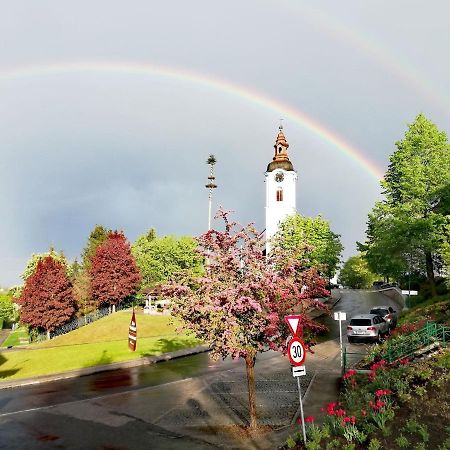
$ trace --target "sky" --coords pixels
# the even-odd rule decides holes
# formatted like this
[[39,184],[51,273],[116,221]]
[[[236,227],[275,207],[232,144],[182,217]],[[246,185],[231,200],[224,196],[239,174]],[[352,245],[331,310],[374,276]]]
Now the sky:
[[422,112],[441,129],[449,133],[450,99],[449,17],[450,5],[447,1],[381,0],[376,2],[346,1],[253,0],[216,2],[210,0],[120,1],[111,0],[16,2],[2,1],[0,20],[0,203],[0,287],[16,285],[31,254],[47,251],[51,245],[72,260],[79,256],[94,225],[123,230],[131,242],[152,227],[160,234],[199,235],[207,229],[208,200],[205,185],[208,174],[207,158],[212,152],[217,158],[216,172],[218,188],[214,193],[213,208],[232,210],[240,223],[254,222],[259,229],[264,230],[264,172],[273,155],[273,146],[282,117],[291,160],[298,173],[297,208],[302,215],[326,217],[345,245],[344,259],[357,252],[355,242],[364,240],[368,212],[381,197],[380,180],[389,162],[389,156],[413,119]]

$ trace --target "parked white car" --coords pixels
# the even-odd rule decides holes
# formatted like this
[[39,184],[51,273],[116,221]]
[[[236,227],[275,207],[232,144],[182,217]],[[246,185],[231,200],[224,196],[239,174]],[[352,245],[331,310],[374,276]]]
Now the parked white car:
[[358,315],[351,318],[348,326],[347,327],[347,335],[349,343],[355,342],[358,340],[369,340],[373,342],[380,342],[385,335],[389,333],[389,324],[380,315],[372,314],[366,314],[364,315]]

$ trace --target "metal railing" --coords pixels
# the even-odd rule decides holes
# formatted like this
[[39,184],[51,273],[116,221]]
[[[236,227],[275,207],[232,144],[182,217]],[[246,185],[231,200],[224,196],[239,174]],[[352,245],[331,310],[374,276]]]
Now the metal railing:
[[434,322],[429,321],[423,328],[415,332],[404,335],[402,338],[388,343],[386,353],[381,357],[388,362],[392,362],[410,356],[422,348],[436,343],[446,345],[450,344],[450,327],[446,327],[439,325]]
[[[113,311],[111,306],[105,306],[83,316],[73,319],[57,328],[50,333],[50,339],[67,333],[84,326],[108,315]],[[36,341],[38,342],[42,341],[47,340],[47,335],[46,332],[37,334]],[[115,312],[126,308],[129,306],[123,306],[119,304],[115,306]]]
[[[420,350],[426,347],[434,344],[446,346],[450,344],[450,327],[443,326],[429,320],[424,327],[418,331],[406,334],[393,341],[388,341],[386,352],[379,357],[388,362],[393,362],[400,359],[409,357]],[[344,371],[351,367],[362,359],[368,353],[354,352],[348,352],[345,347],[343,355],[343,363]]]

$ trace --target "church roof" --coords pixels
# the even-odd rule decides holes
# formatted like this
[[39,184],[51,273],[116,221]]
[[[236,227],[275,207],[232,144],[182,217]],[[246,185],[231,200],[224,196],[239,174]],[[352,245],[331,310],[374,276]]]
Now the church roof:
[[281,161],[273,160],[275,161],[270,162],[267,167],[267,172],[269,172],[273,171],[277,169],[282,169],[288,171],[294,171],[293,165],[292,164],[289,160],[285,160]]
[[289,159],[287,151],[289,145],[287,141],[283,132],[283,128],[280,124],[279,130],[274,147],[275,151],[275,154],[273,158],[273,161],[268,164],[267,168],[267,172],[273,171],[277,169],[282,169],[288,171],[294,171],[293,166]]

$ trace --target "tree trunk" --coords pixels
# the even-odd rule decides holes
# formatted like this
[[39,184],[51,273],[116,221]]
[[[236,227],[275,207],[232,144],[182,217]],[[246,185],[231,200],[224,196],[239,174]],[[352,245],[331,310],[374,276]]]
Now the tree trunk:
[[431,252],[425,252],[427,278],[429,282],[431,293],[433,297],[437,296],[436,286],[435,281],[434,274],[434,270],[432,256]]
[[50,331],[48,329],[47,332],[47,340],[50,340],[51,339],[50,335]]
[[253,354],[248,354],[245,359],[246,365],[247,378],[248,388],[249,404],[250,422],[250,428],[256,428],[257,426],[256,401],[256,397],[254,375],[254,368],[256,356]]

